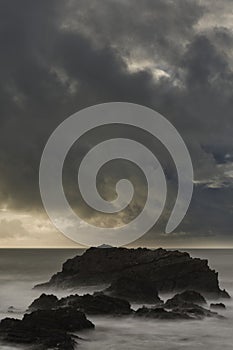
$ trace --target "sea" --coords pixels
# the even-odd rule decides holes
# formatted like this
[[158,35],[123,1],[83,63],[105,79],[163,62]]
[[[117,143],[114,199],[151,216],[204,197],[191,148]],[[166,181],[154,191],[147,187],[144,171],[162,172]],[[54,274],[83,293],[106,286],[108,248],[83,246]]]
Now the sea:
[[[79,332],[78,335],[82,338],[76,348],[80,350],[141,350],[145,349],[166,350],[180,350],[184,349],[195,350],[233,350],[233,299],[224,301],[228,309],[220,312],[226,318],[222,319],[211,318],[200,321],[169,321],[136,319],[132,317],[88,317],[96,325],[95,330]],[[33,289],[34,285],[48,280],[53,273],[61,270],[63,261],[81,254],[85,251],[77,249],[0,249],[0,319],[7,317],[22,318],[25,311],[32,301],[42,293]],[[208,259],[210,267],[218,271],[221,288],[225,288],[233,297],[233,249],[185,249],[191,256]],[[82,294],[94,291],[95,287],[91,289],[82,288],[71,291],[53,293],[60,297],[75,292]],[[0,350],[27,349],[27,347],[0,343]]]

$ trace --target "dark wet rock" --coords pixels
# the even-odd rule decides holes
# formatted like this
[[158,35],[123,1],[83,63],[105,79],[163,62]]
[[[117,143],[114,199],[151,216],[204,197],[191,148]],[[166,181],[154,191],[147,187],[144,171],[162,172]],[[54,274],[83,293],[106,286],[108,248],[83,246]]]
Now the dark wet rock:
[[120,298],[124,298],[132,302],[147,303],[152,303],[157,304],[161,303],[161,299],[159,298],[157,289],[155,284],[151,280],[144,276],[130,275],[132,276],[126,275],[128,276],[122,276],[112,282],[111,286],[104,291],[110,295],[115,296]]
[[42,349],[49,349],[54,348],[58,350],[74,350],[75,342],[74,338],[70,332],[81,331],[79,330],[94,328],[94,325],[86,318],[85,314],[73,308],[61,308],[54,310],[41,310],[35,311],[29,314],[25,314],[22,320],[18,320],[7,318],[0,322],[0,335],[4,341],[11,342],[18,344],[31,344],[35,346],[42,346]]
[[219,317],[221,318],[223,316],[220,316],[216,313],[209,310],[201,306],[194,304],[190,303],[186,303],[182,305],[182,307],[173,308],[172,311],[173,312],[180,312],[185,314],[193,318],[194,319],[202,319],[206,317]]
[[72,295],[61,299],[58,303],[59,306],[71,306],[76,308],[90,315],[129,315],[132,311],[129,302],[125,300],[118,298],[105,295],[102,293],[96,293],[93,295],[87,294],[82,296],[76,295]]
[[207,304],[205,299],[200,293],[193,291],[185,291],[185,292],[177,294],[172,298],[167,300],[164,306],[164,307],[168,309],[172,309],[178,307],[183,307],[181,306],[188,304],[186,303],[190,303],[198,305],[203,305]]
[[211,309],[226,309],[226,308],[225,304],[221,303],[211,303],[210,306]]
[[49,310],[55,307],[57,303],[58,299],[55,295],[52,295],[42,294],[39,298],[35,299],[32,303],[28,308],[28,311],[43,310]]
[[2,320],[1,320],[0,324],[0,328],[1,332],[5,330],[7,330],[11,328],[16,325],[20,324],[21,321],[17,319],[10,318],[6,318]]
[[86,317],[84,313],[74,308],[68,307],[66,308],[60,308],[53,310],[38,310],[29,314],[25,314],[22,321],[24,325],[27,325],[33,327],[40,327],[45,328],[49,327],[52,329],[59,329],[71,332],[73,331],[77,331],[89,328],[93,328],[94,326]]
[[207,304],[205,299],[200,293],[193,291],[185,291],[185,292],[178,294],[177,294],[172,298],[167,300],[165,304],[164,303],[164,308],[173,312],[177,312],[186,314],[192,318],[201,319],[205,317],[211,317],[218,316],[218,314],[207,309],[202,306]]
[[88,294],[81,296],[77,295],[79,294],[72,295],[59,299],[56,297],[52,299],[53,295],[49,295],[43,294],[31,304],[28,310],[37,310],[46,309],[46,300],[55,301],[52,303],[47,303],[49,309],[54,309],[66,307],[70,307],[83,312],[87,314],[102,315],[127,315],[132,312],[129,301],[124,300],[119,298],[108,296],[102,293],[103,292],[99,292],[92,295]]
[[138,309],[135,313],[136,316],[140,316],[148,318],[151,318],[165,320],[171,319],[169,320],[201,320],[205,318],[206,317],[219,317],[217,313],[212,312],[209,310],[202,307],[201,306],[190,303],[186,303],[181,307],[177,307],[170,310],[168,310],[164,307],[156,308],[149,308],[145,307]]
[[185,313],[172,311],[168,311],[163,308],[152,308],[142,307],[135,312],[135,316],[138,317],[142,317],[155,319],[164,320],[190,320],[193,318],[192,317]]
[[194,290],[202,293],[203,295],[214,298],[229,297],[228,293],[219,289],[218,274],[216,271],[210,269],[206,260],[195,258],[191,258],[188,253],[176,251],[170,251],[163,249],[152,250],[144,248],[133,249],[121,248],[110,248],[106,249],[96,248],[90,248],[81,256],[76,256],[75,258],[67,260],[63,265],[62,271],[54,275],[49,282],[38,286],[35,288],[72,288],[84,285],[110,284],[122,276],[146,276],[151,283],[156,286],[159,292],[181,292],[187,290]]

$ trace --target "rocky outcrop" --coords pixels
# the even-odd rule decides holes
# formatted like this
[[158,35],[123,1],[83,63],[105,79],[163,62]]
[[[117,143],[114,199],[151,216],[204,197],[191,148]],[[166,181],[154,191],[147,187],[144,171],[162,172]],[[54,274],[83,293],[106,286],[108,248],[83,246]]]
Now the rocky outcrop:
[[95,327],[86,317],[84,312],[91,315],[104,315],[119,316],[130,315],[136,317],[141,317],[159,320],[201,320],[207,317],[220,317],[218,314],[192,302],[192,300],[202,304],[206,301],[200,294],[193,291],[187,291],[177,295],[167,301],[163,306],[150,308],[144,307],[140,308],[136,311],[132,310],[128,301],[121,299],[105,295],[100,292],[91,295],[87,294],[83,296],[73,295],[59,299],[52,295],[47,295],[43,294],[38,298],[29,306],[28,311],[35,310],[30,313],[25,314],[22,320],[7,318],[0,322],[0,336],[2,340],[13,343],[31,345],[37,350],[47,350],[51,349],[62,350],[75,350],[76,340],[80,338],[72,333],[86,329],[91,329]]
[[[169,320],[174,320],[178,319],[183,320],[201,320],[207,317],[217,317],[222,318],[218,314],[207,309],[200,305],[206,303],[204,298],[198,293],[192,291],[188,291],[181,294],[176,294],[173,298],[168,300],[163,306],[150,308],[144,307],[138,309],[135,314],[137,316],[156,319]],[[192,298],[193,302],[195,300],[200,304],[198,305],[191,301]]]
[[207,304],[205,299],[200,293],[193,291],[185,291],[185,292],[178,294],[177,294],[172,298],[167,300],[164,306],[168,309],[180,308],[189,303],[199,305],[203,305]]
[[162,320],[201,320],[207,317],[221,317],[216,313],[212,312],[209,310],[197,305],[189,303],[186,304],[186,305],[182,307],[178,307],[171,310],[167,310],[165,307],[157,308],[151,308],[143,307],[139,309],[135,312],[135,316],[157,319]]
[[71,288],[86,285],[102,284],[106,283],[110,284],[123,276],[146,276],[152,285],[156,286],[158,292],[181,292],[188,289],[198,291],[211,298],[229,297],[226,291],[222,291],[219,286],[217,272],[209,268],[207,260],[192,258],[188,253],[176,251],[170,251],[163,249],[151,250],[144,248],[133,249],[119,248],[110,248],[106,249],[96,248],[90,248],[81,256],[76,256],[75,258],[67,260],[63,265],[62,271],[53,276],[49,282],[38,286],[35,288]]
[[221,310],[219,309],[223,310],[227,308],[226,307],[225,304],[221,303],[211,303],[210,306],[211,309]]
[[105,290],[105,293],[117,297],[126,299],[132,302],[143,303],[147,303],[160,304],[161,300],[158,295],[157,287],[152,281],[145,276],[129,275],[123,275],[111,283],[111,286]]
[[129,302],[125,300],[105,295],[102,293],[96,293],[93,295],[88,294],[81,296],[77,295],[73,295],[63,298],[58,301],[58,306],[69,306],[77,308],[79,310],[84,312],[89,315],[128,315],[132,312],[131,307]]
[[141,307],[143,308],[139,308],[135,313],[136,318],[137,317],[141,317],[154,319],[163,320],[188,320],[192,319],[189,315],[184,313],[178,312],[168,311],[163,308],[153,308]]
[[41,349],[74,350],[75,346],[75,336],[72,336],[71,332],[80,331],[84,329],[91,329],[95,326],[86,318],[85,314],[74,308],[59,308],[55,310],[38,310],[29,314],[25,314],[22,320],[18,320],[7,318],[0,322],[0,337],[7,342],[12,342],[18,344],[30,344],[39,349]]
[[34,300],[32,304],[29,306],[28,311],[57,309],[66,307],[73,308],[90,315],[129,315],[132,311],[129,302],[125,300],[105,295],[101,291],[92,295],[88,294],[81,296],[77,295],[72,295],[59,299],[56,296],[43,294],[38,298]]
[[173,298],[169,299],[164,303],[163,308],[167,311],[175,314],[176,315],[185,315],[187,318],[200,320],[206,317],[217,317],[222,318],[215,312],[213,312],[208,309],[203,307],[203,305],[208,305],[205,299],[200,293],[193,291],[186,291],[180,294],[176,294]]
[[55,295],[50,295],[42,294],[39,298],[35,299],[32,303],[28,308],[28,311],[43,310],[48,310],[52,309],[57,305],[58,299]]

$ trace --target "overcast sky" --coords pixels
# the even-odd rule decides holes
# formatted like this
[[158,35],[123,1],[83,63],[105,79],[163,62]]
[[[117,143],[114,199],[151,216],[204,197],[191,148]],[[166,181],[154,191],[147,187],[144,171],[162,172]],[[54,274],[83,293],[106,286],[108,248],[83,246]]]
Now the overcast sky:
[[180,247],[202,246],[219,247],[233,246],[233,11],[232,0],[188,0],[100,0],[49,0],[36,1],[26,0],[1,0],[0,23],[1,50],[0,61],[1,80],[0,87],[0,247],[73,247],[78,246],[66,238],[53,227],[44,211],[39,194],[38,175],[40,158],[47,139],[56,127],[71,114],[85,107],[104,102],[123,101],[141,104],[154,109],[170,120],[185,140],[193,161],[195,182],[192,203],[182,224],[172,234],[165,234],[164,230],[176,192],[177,182],[174,165],[163,147],[143,132],[120,127],[109,130],[101,127],[97,133],[90,133],[73,147],[68,157],[64,171],[64,184],[69,201],[85,220],[94,224],[126,222],[139,213],[145,201],[146,190],[143,175],[140,171],[124,163],[107,167],[100,175],[99,186],[106,198],[112,198],[114,179],[126,174],[133,181],[138,192],[129,208],[115,217],[103,217],[86,206],[80,198],[75,181],[76,171],[73,167],[93,145],[109,137],[132,137],[152,149],[163,165],[167,178],[169,191],[167,204],[163,215],[157,225],[136,244],[155,246]]

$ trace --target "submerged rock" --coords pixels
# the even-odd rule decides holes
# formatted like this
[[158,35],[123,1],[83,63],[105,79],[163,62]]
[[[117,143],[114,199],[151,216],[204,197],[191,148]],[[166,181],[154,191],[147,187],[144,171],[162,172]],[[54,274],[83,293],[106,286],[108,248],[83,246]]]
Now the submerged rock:
[[228,293],[219,288],[218,275],[216,271],[210,269],[208,265],[208,261],[196,258],[191,258],[188,253],[176,251],[170,251],[163,249],[152,250],[144,248],[133,249],[121,248],[110,248],[106,249],[98,248],[90,248],[82,255],[66,261],[63,265],[62,271],[54,275],[49,282],[36,286],[36,288],[71,288],[86,285],[91,285],[109,283],[109,285],[123,276],[134,276],[140,278],[145,275],[152,285],[156,286],[158,292],[181,292],[187,290],[195,290],[202,293],[206,296],[214,298],[229,297]]
[[85,329],[90,329],[95,327],[86,317],[85,314],[73,308],[60,308],[55,310],[41,310],[35,311],[29,314],[25,314],[22,320],[11,319],[9,318],[3,319],[0,323],[0,334],[3,339],[8,342],[12,342],[18,344],[31,344],[38,347],[43,346],[43,349],[49,349],[53,348],[59,350],[74,350],[75,346],[75,342],[74,338],[70,332],[79,331]]

